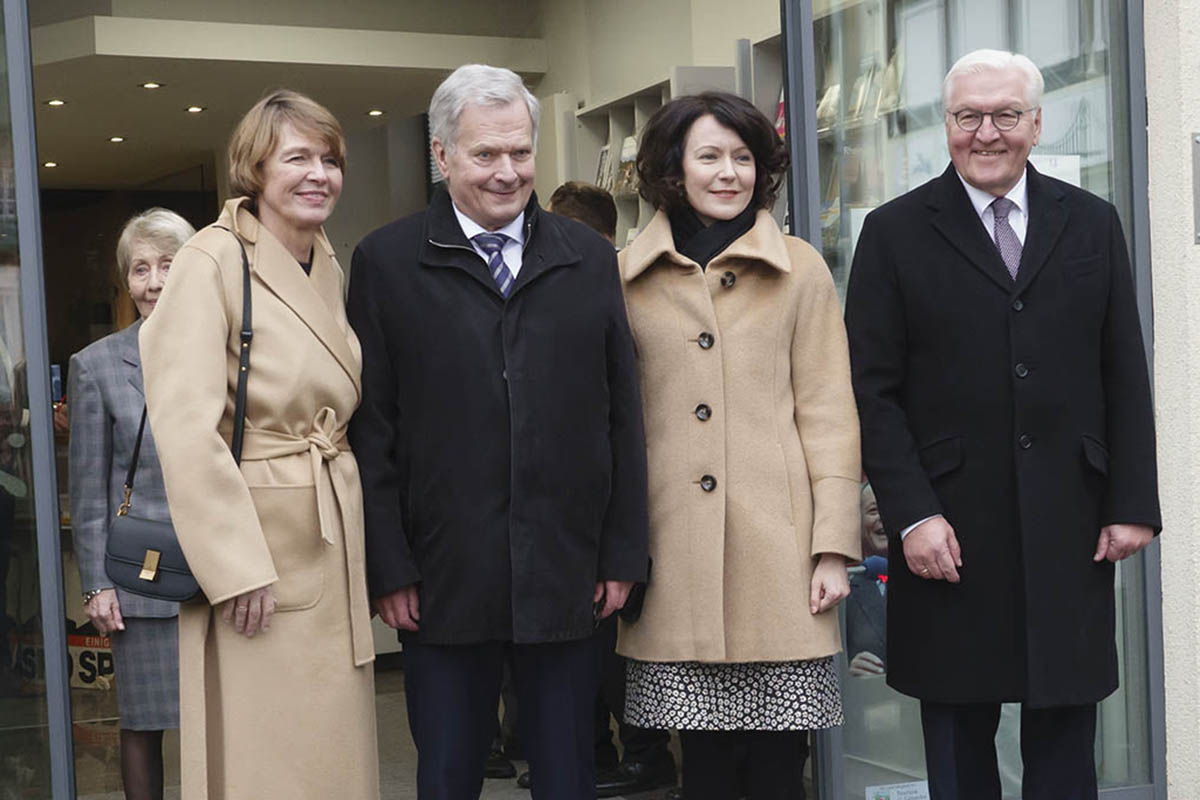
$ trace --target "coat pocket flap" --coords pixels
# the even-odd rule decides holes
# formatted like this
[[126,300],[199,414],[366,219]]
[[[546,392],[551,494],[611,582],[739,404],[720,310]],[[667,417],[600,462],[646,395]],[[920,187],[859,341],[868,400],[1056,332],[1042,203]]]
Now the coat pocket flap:
[[1088,464],[1103,476],[1108,474],[1109,453],[1107,447],[1099,439],[1087,434],[1081,436],[1084,457]]
[[950,436],[920,447],[918,455],[920,462],[929,478],[933,479],[950,472],[961,466],[964,460],[963,436]]

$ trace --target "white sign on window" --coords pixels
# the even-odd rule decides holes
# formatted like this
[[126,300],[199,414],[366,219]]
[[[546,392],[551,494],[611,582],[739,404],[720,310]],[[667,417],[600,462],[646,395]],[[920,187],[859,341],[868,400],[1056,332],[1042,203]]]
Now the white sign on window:
[[1029,155],[1029,160],[1038,172],[1081,188],[1081,156],[1077,154],[1059,155],[1035,154]]
[[886,785],[872,786],[867,787],[865,791],[865,800],[931,800],[927,781],[912,782]]

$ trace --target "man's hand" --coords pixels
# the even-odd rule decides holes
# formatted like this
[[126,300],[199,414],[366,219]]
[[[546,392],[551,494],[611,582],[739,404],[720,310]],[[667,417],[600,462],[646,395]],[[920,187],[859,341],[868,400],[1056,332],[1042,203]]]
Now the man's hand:
[[125,628],[118,598],[115,589],[109,588],[100,591],[85,607],[85,611],[97,630],[102,635],[106,635],[114,631],[123,631]]
[[394,629],[414,632],[418,631],[420,615],[419,608],[419,598],[416,584],[411,584],[400,589],[394,593],[375,598],[373,602],[374,608],[386,624]]
[[904,537],[903,548],[906,563],[911,572],[921,578],[937,580],[945,580],[951,583],[961,582],[957,569],[963,566],[960,547],[951,525],[940,515],[920,524]]
[[843,599],[848,596],[850,591],[845,558],[838,553],[824,553],[820,555],[811,580],[810,603],[810,612],[815,615],[833,608]]
[[1133,555],[1148,545],[1153,539],[1153,531],[1149,526],[1129,524],[1114,524],[1102,527],[1093,561],[1097,563],[1105,559],[1115,563]]
[[600,581],[596,583],[593,599],[593,604],[599,604],[603,599],[603,607],[598,611],[596,616],[597,620],[606,618],[623,608],[633,585],[632,581]]
[[225,602],[222,617],[227,622],[232,622],[236,631],[250,639],[260,632],[266,632],[270,627],[270,622],[275,610],[276,602],[271,585],[236,596]]

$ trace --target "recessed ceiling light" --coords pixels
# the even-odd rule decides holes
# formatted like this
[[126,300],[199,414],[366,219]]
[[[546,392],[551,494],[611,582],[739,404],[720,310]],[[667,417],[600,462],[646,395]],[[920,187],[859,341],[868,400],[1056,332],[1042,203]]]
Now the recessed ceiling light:
[[205,109],[203,106],[193,105],[186,108],[186,112],[195,114],[203,112]]
[[367,112],[368,116],[377,117],[382,116],[385,112],[379,109],[372,109]]
[[44,162],[43,166],[47,168],[54,168],[58,166],[57,162],[52,161]]
[[121,136],[113,136],[109,138],[109,142],[116,143],[120,143],[125,141],[125,138]]
[[59,107],[65,105],[65,100],[55,98],[50,100],[46,101],[46,105],[54,107]]
[[154,81],[149,81],[141,84],[142,88],[150,90],[162,88],[162,84]]

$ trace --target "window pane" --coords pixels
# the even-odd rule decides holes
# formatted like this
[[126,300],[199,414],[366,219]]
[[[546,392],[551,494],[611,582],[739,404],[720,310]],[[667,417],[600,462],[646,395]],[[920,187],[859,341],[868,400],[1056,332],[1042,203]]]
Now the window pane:
[[28,399],[20,297],[20,260],[18,251],[14,169],[3,20],[0,20],[0,797],[50,797],[51,781],[39,567],[34,516],[32,457],[28,433]]

